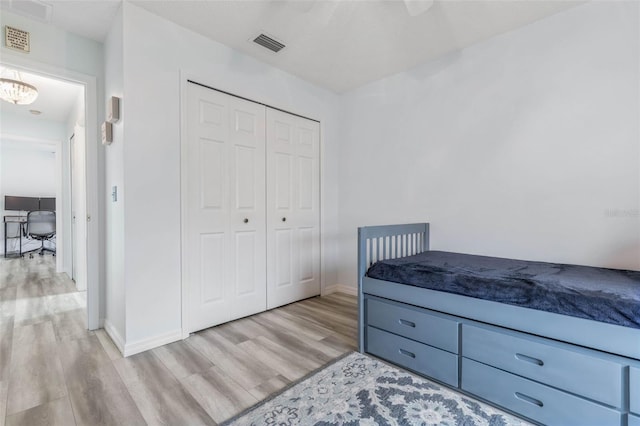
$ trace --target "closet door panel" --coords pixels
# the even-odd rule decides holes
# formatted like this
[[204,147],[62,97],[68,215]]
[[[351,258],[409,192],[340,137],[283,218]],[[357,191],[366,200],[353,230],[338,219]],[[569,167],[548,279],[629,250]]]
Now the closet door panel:
[[189,312],[187,329],[191,332],[262,311],[266,308],[265,249],[266,228],[264,175],[265,171],[265,110],[263,106],[229,96],[197,85],[189,84],[187,107],[187,165],[185,246],[183,251]]
[[228,163],[233,165],[230,187],[235,189],[230,193],[230,203],[233,207],[229,226],[234,235],[232,252],[235,258],[231,261],[233,277],[229,286],[230,320],[264,311],[266,307],[266,216],[264,177],[265,173],[265,107],[255,103],[236,98],[230,96],[230,139],[233,145],[233,159]]
[[225,96],[194,85],[188,85],[188,117],[187,174],[186,245],[183,252],[189,311],[189,331],[193,331],[229,320],[230,313],[226,288],[230,272],[226,266],[230,259],[226,258],[229,246],[227,225],[229,208],[228,199],[228,178],[227,159],[230,153],[228,100]]
[[275,110],[267,108],[267,305],[269,309],[319,294],[320,290],[319,267],[319,130],[318,123]]

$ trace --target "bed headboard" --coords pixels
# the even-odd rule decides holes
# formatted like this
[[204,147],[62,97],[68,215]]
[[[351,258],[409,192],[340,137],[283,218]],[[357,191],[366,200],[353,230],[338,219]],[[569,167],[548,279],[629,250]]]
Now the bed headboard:
[[362,227],[358,228],[358,271],[359,285],[368,268],[374,263],[381,260],[405,257],[420,253],[429,250],[429,223],[393,225]]

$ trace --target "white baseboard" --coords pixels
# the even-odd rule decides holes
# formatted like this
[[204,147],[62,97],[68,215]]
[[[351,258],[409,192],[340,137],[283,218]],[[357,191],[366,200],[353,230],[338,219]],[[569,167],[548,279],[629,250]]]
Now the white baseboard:
[[343,293],[349,295],[357,296],[357,288],[355,287],[345,285],[341,284],[335,284],[326,287],[322,290],[321,294],[322,296],[327,295],[338,292]]
[[104,327],[105,331],[109,336],[112,340],[115,345],[122,354],[124,354],[124,341],[114,326],[106,319],[104,321]]
[[177,341],[182,340],[182,332],[181,329],[150,338],[140,340],[136,342],[126,343],[124,346],[123,356],[127,357],[133,355],[170,343]]

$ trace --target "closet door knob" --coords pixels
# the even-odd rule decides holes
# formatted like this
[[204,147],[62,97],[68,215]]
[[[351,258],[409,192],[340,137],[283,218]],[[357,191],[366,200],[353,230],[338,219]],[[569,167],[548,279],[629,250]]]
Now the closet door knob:
[[248,223],[249,221],[248,217],[247,219],[246,217],[243,221],[244,223]]
[[283,217],[282,220],[282,222],[286,222],[286,217]]

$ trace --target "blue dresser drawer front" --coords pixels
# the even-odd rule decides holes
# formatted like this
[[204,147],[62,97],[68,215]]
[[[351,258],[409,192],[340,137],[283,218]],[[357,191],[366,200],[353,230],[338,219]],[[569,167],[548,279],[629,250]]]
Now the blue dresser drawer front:
[[549,387],[471,360],[462,358],[462,389],[488,401],[492,402],[534,420],[548,425],[577,426],[584,426],[621,425],[623,416],[621,412]]
[[630,370],[629,385],[630,407],[630,411],[640,416],[640,367],[631,367]]
[[518,337],[522,334],[503,330],[496,331],[465,324],[462,328],[462,356],[532,379],[618,408],[623,407],[623,365],[581,348],[566,349],[559,344],[533,336],[527,337]]
[[454,387],[458,387],[458,356],[384,331],[368,326],[367,331],[367,344],[366,351],[372,354],[418,373],[435,379]]
[[635,416],[637,415],[630,414],[628,417],[628,426],[640,426],[640,416]]
[[423,309],[389,301],[373,298],[367,298],[367,324],[444,350],[454,353],[458,353],[458,322],[443,315]]

